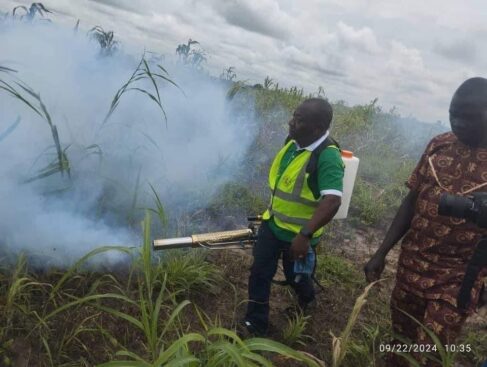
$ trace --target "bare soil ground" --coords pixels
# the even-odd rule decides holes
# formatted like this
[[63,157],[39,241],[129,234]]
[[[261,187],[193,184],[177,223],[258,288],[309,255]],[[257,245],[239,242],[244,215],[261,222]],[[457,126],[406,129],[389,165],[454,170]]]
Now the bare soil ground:
[[[332,339],[330,332],[338,336],[345,326],[352,310],[357,296],[361,294],[366,284],[364,277],[363,280],[352,286],[336,284],[324,291],[318,290],[316,305],[310,313],[311,317],[305,331],[309,338],[305,346],[297,348],[312,354],[325,361],[328,366],[330,362]],[[251,251],[233,250],[209,253],[209,260],[221,267],[229,285],[216,297],[211,300],[200,299],[196,301],[208,312],[212,310],[214,315],[218,314],[224,326],[233,327],[244,316],[246,305],[248,275],[252,260]],[[343,257],[348,261],[351,271],[361,274],[364,265],[377,248],[384,235],[384,229],[356,229],[348,228],[345,235],[341,234],[325,239],[325,244],[321,244],[320,254],[327,251]],[[377,325],[381,333],[390,327],[389,314],[389,298],[393,287],[399,250],[397,245],[388,256],[385,270],[383,274],[384,281],[369,293],[368,303],[364,308],[355,329],[355,336],[360,339],[360,327]],[[285,309],[294,303],[294,298],[289,289],[278,285],[273,285],[270,302],[271,311],[270,318],[271,322],[270,337],[282,342],[282,332],[288,322]],[[470,332],[487,332],[487,307],[483,307],[479,312],[468,319],[464,328],[464,335]],[[466,358],[460,358],[456,366],[471,367],[475,366]],[[389,335],[386,331],[383,335],[378,335],[377,343],[388,340]],[[281,268],[274,279],[284,279]]]

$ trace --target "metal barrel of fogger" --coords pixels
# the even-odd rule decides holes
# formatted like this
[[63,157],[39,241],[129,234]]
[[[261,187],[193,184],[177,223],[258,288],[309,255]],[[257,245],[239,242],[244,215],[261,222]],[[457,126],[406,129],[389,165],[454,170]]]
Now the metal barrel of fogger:
[[220,248],[241,248],[252,243],[254,236],[252,229],[241,229],[239,230],[234,230],[228,231],[197,234],[188,237],[184,237],[164,239],[157,239],[153,241],[153,246],[154,250],[174,249],[178,248],[199,247],[204,247],[217,249]]

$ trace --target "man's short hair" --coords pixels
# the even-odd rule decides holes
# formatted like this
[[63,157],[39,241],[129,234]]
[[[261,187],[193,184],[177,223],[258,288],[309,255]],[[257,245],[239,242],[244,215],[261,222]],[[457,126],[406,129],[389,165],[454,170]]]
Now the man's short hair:
[[328,129],[331,123],[333,116],[333,112],[332,108],[330,104],[327,100],[320,98],[310,98],[305,100],[302,104],[307,107],[307,112],[304,118],[306,121],[321,126],[324,130]]

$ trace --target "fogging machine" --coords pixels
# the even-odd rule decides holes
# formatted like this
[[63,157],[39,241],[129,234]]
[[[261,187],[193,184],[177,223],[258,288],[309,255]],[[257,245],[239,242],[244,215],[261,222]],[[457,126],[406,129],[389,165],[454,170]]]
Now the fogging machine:
[[196,234],[186,237],[181,237],[165,239],[157,239],[153,241],[153,250],[159,250],[189,248],[223,249],[244,249],[253,247],[256,241],[258,229],[261,223],[262,217],[260,216],[252,216],[246,217],[249,223],[248,228],[227,231]]

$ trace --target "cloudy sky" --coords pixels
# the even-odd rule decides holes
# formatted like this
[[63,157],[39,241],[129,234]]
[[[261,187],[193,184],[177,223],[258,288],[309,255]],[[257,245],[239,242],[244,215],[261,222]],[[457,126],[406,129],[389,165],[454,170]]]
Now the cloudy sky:
[[[215,76],[228,66],[234,66],[239,79],[244,79],[251,83],[262,83],[265,77],[269,76],[284,86],[296,85],[314,93],[320,85],[332,101],[343,100],[350,104],[365,103],[377,97],[385,110],[394,107],[404,116],[412,115],[427,121],[448,120],[448,105],[452,94],[458,85],[469,76],[487,76],[487,5],[486,1],[430,0],[295,0],[164,0],[44,0],[44,5],[56,12],[50,19],[73,26],[79,17],[84,30],[99,24],[106,30],[113,30],[127,52],[136,54],[148,49],[171,57],[177,45],[190,38],[198,40],[208,55],[207,67]],[[30,4],[31,1],[0,0],[0,11],[5,12],[20,4]]]

